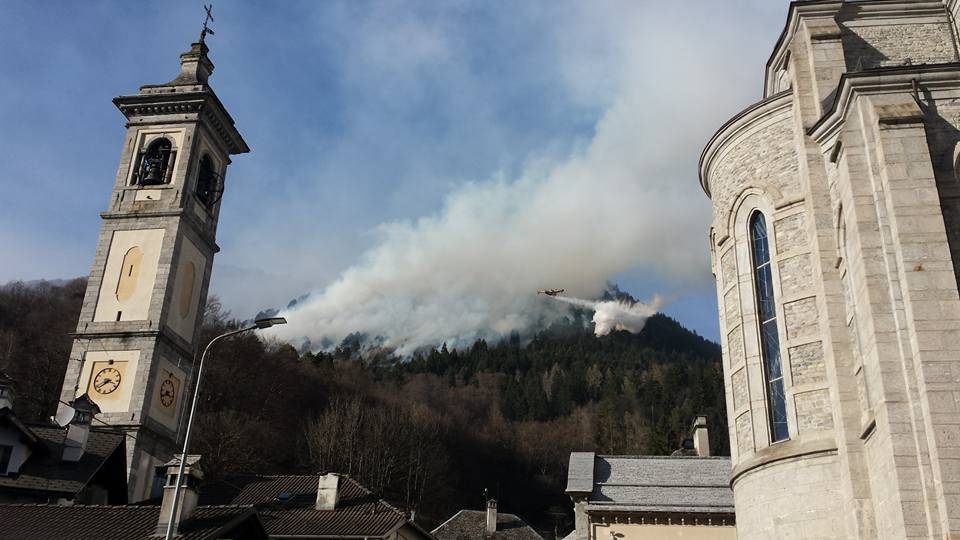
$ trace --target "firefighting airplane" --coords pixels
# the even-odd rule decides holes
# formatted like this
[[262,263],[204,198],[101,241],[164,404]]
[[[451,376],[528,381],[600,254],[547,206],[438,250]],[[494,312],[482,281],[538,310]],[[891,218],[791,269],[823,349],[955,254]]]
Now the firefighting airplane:
[[538,290],[536,294],[544,294],[548,296],[556,296],[563,293],[566,289],[561,288],[559,289],[552,289]]

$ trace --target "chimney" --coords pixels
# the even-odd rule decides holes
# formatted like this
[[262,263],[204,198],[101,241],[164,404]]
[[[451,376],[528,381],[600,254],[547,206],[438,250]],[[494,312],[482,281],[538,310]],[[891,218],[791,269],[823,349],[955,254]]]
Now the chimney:
[[710,449],[707,426],[707,421],[706,416],[697,416],[694,421],[692,427],[692,436],[694,448],[696,451],[696,455],[700,457],[710,457]]
[[89,434],[91,423],[95,415],[101,412],[99,406],[89,398],[87,394],[83,394],[70,403],[74,412],[73,417],[68,425],[65,439],[63,445],[62,461],[69,462],[78,462],[84,454]]
[[[184,476],[181,486],[180,499],[174,529],[175,534],[180,526],[191,518],[197,507],[199,496],[199,485],[203,478],[203,474],[199,464],[201,456],[194,454],[187,454]],[[158,523],[155,535],[163,536],[166,532],[170,519],[173,505],[175,488],[182,454],[177,454],[173,459],[162,466],[165,470],[166,476]]]
[[497,531],[497,502],[494,498],[487,501],[486,518],[486,535],[491,536]]
[[319,511],[324,510],[335,510],[338,502],[338,496],[339,476],[335,473],[328,473],[319,476],[316,500],[315,509]]

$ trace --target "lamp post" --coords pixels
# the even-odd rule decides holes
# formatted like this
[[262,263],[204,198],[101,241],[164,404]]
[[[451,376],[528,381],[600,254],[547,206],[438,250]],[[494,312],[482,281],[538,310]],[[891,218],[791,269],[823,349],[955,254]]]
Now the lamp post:
[[221,334],[212,339],[205,348],[201,356],[196,379],[190,411],[188,417],[186,430],[171,508],[169,522],[164,540],[172,540],[176,527],[176,519],[179,503],[179,499],[191,435],[193,421],[198,401],[200,384],[203,372],[204,361],[212,345],[219,340],[245,332],[257,329],[266,329],[275,325],[286,324],[286,319],[282,317],[256,319],[253,325]]

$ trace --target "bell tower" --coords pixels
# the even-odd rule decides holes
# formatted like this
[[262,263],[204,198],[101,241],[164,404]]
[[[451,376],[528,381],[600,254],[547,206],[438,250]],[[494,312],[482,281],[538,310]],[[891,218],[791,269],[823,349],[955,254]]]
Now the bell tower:
[[127,119],[119,166],[106,211],[101,213],[103,224],[60,398],[65,403],[87,393],[103,411],[97,418],[128,433],[127,454],[129,501],[148,499],[154,489],[154,470],[174,456],[186,403],[184,396],[193,376],[193,361],[214,256],[219,249],[215,241],[225,171],[232,155],[250,151],[229,115],[207,81],[214,67],[207,55],[206,28],[199,41],[180,56],[181,74],[166,84],[142,86],[137,94],[117,97],[112,101]]

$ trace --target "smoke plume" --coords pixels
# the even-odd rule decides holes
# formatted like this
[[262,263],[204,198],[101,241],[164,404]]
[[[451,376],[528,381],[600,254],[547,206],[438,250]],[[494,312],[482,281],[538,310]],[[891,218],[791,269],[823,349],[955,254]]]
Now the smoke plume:
[[[360,333],[404,354],[422,347],[445,343],[450,347],[468,346],[477,338],[494,339],[516,332],[524,334],[547,325],[568,313],[562,306],[534,293],[542,287],[561,287],[577,297],[599,297],[611,277],[636,266],[674,281],[702,280],[707,266],[703,237],[707,229],[705,205],[690,198],[696,183],[693,177],[682,187],[655,164],[668,151],[641,136],[637,127],[645,122],[667,123],[666,113],[627,93],[599,120],[593,140],[582,150],[559,162],[532,162],[518,179],[499,178],[467,184],[451,193],[439,214],[414,221],[381,225],[377,244],[334,282],[284,314],[291,323],[276,330],[274,335],[295,342],[307,337],[312,347],[330,347],[352,333]],[[613,306],[601,305],[598,310],[598,321],[604,328],[621,324],[609,317]]]
[[615,331],[627,331],[633,333],[638,333],[644,328],[646,321],[658,311],[662,304],[661,298],[655,297],[651,303],[631,302],[621,300],[595,301],[559,296],[554,296],[555,299],[573,305],[589,309],[594,311],[593,321],[594,325],[594,332],[596,336],[603,336]]
[[[701,81],[728,79],[728,65],[709,61],[713,48],[691,48],[682,35],[640,33],[620,15],[610,17],[611,26],[623,20],[622,39],[604,56],[603,73],[594,73],[593,58],[578,57],[582,49],[572,46],[564,70],[570,74],[572,85],[604,89],[593,128],[559,155],[532,155],[518,172],[507,172],[457,185],[437,211],[417,219],[386,223],[376,228],[373,246],[331,283],[284,313],[290,324],[272,330],[274,335],[298,344],[306,337],[313,348],[333,346],[355,332],[404,354],[425,346],[465,347],[478,338],[495,340],[516,331],[525,336],[571,313],[570,302],[556,302],[535,292],[548,287],[564,288],[570,297],[600,298],[610,280],[627,271],[637,271],[673,288],[710,283],[708,257],[709,204],[697,186],[696,155],[718,115],[714,109],[732,110]],[[598,335],[618,328],[638,330],[656,306],[592,303]],[[658,50],[685,51],[682,58],[651,53]],[[692,68],[697,78],[691,83],[675,83],[690,77]],[[643,21],[643,9],[638,8],[633,21]],[[596,84],[590,83],[589,73],[598,75]]]

